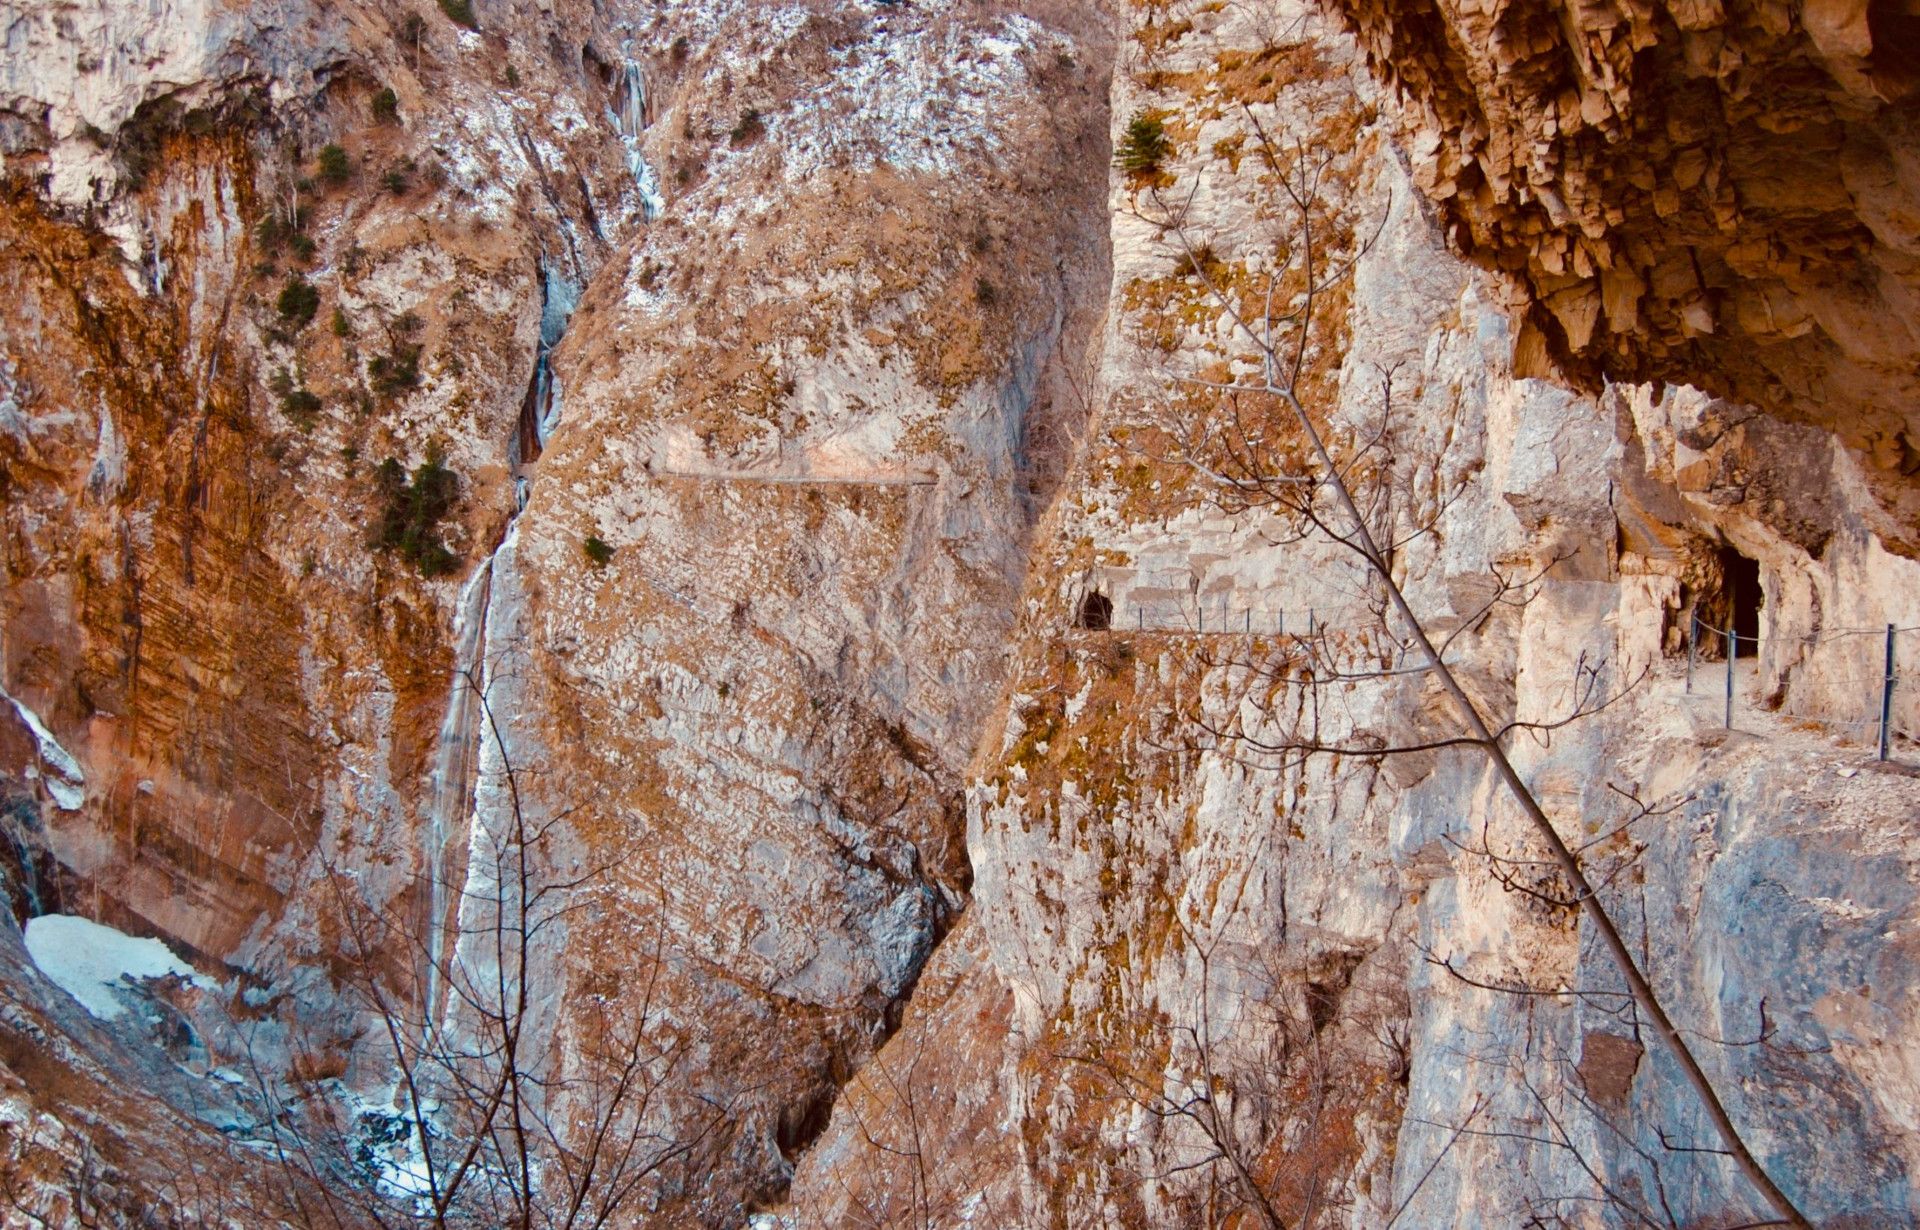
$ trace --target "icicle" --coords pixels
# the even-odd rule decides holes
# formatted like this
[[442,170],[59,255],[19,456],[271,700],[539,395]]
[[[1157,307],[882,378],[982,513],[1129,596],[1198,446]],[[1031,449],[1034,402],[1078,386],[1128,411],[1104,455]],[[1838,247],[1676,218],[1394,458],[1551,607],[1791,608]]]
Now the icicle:
[[428,1004],[435,1003],[439,994],[452,873],[447,857],[453,825],[470,817],[472,794],[471,785],[481,712],[479,687],[485,669],[486,619],[493,567],[492,556],[475,570],[461,592],[454,624],[455,670],[439,736],[433,773],[426,853],[429,881],[428,960]]
[[69,811],[79,810],[85,799],[85,777],[79,762],[58,741],[33,710],[0,688],[0,699],[9,703],[34,737],[40,761],[47,771],[42,780],[59,808]]
[[626,151],[628,167],[635,180],[641,199],[643,215],[650,223],[664,212],[665,204],[657,176],[642,152],[641,141],[646,125],[646,96],[644,78],[638,65],[624,46],[624,62],[619,113],[609,112],[608,117],[618,133]]
[[[514,559],[518,523],[511,518],[502,541],[466,582],[456,605],[453,629],[455,671],[439,733],[423,862],[431,874],[429,934],[428,1005],[441,1005],[448,928],[457,918],[465,881],[471,870],[459,857],[475,838],[479,782],[485,764],[488,721],[481,698],[491,699],[498,643],[491,638],[494,607],[517,611],[519,581]],[[560,342],[580,298],[581,286],[561,275],[543,257],[540,268],[542,303],[532,388],[522,415],[531,417],[532,430],[542,449],[560,418],[559,386],[550,368],[549,354]],[[514,518],[527,506],[532,480],[528,473],[516,473],[513,480]],[[528,429],[524,416],[519,430]]]
[[544,374],[541,415],[536,424],[537,436],[542,448],[546,447],[554,430],[561,422],[561,406],[560,383],[548,368]]

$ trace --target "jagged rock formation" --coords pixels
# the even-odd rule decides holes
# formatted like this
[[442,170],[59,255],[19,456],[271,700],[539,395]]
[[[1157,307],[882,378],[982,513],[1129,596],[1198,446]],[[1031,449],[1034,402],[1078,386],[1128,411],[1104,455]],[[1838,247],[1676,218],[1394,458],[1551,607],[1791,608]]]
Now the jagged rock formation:
[[[1469,753],[1282,758],[1214,732],[1291,730],[1303,633],[1348,664],[1406,665],[1349,556],[1211,491],[1190,461],[1236,430],[1291,458],[1286,426],[1191,381],[1246,377],[1251,343],[1228,319],[1299,246],[1261,135],[1325,159],[1312,213],[1322,258],[1354,264],[1315,304],[1306,393],[1341,448],[1377,436],[1391,515],[1435,520],[1396,563],[1492,713],[1550,724],[1582,682],[1626,694],[1601,714],[1516,744],[1522,772],[1610,874],[1606,889],[1680,1021],[1720,1045],[1705,1060],[1763,1160],[1817,1218],[1880,1225],[1908,1216],[1919,1160],[1911,777],[1863,769],[1880,627],[1920,625],[1906,325],[1909,87],[1900,12],[1351,9],[1359,38],[1297,3],[616,3],[67,10],[23,5],[0,67],[0,460],[4,465],[0,869],[15,919],[68,911],[166,940],[206,981],[124,992],[140,1011],[99,1022],[38,974],[0,922],[0,1196],[59,1222],[96,1158],[108,1221],[148,1206],[272,1225],[305,1189],[234,1185],[276,1133],[278,1092],[334,1118],[372,1183],[394,1182],[397,1079],[361,986],[370,974],[459,1031],[459,975],[515,972],[486,942],[516,825],[548,832],[542,873],[575,886],[528,959],[528,1054],[556,1122],[579,1122],[606,1090],[608,1027],[644,1022],[673,1058],[645,1128],[684,1143],[626,1215],[644,1225],[1178,1226],[1284,1224],[1735,1223],[1757,1206],[1709,1144],[1707,1123],[1626,1013],[1588,934],[1473,849],[1527,849],[1517,818]],[[1318,734],[1367,746],[1452,732],[1445,700],[1417,673],[1326,684]],[[1687,690],[1690,617],[1765,634],[1731,672],[1709,645]],[[1167,148],[1140,173],[1110,166],[1135,117],[1157,118]],[[1526,600],[1483,609],[1494,581],[1556,562]],[[1910,756],[1920,689],[1904,689],[1892,722]],[[1618,787],[1659,806],[1627,830]],[[1588,995],[1503,996],[1465,979]]]
[[1920,17],[1893,0],[1868,3],[1472,4],[1352,0],[1341,4],[1376,70],[1409,99],[1416,181],[1440,207],[1451,238],[1469,254],[1513,279],[1528,321],[1516,340],[1521,371],[1544,374],[1553,363],[1583,380],[1680,380],[1834,432],[1862,457],[1878,495],[1898,518],[1887,540],[1903,553],[1914,554],[1912,477],[1920,471],[1920,419],[1915,418],[1913,303],[1920,290],[1920,165],[1914,161],[1920,101]]

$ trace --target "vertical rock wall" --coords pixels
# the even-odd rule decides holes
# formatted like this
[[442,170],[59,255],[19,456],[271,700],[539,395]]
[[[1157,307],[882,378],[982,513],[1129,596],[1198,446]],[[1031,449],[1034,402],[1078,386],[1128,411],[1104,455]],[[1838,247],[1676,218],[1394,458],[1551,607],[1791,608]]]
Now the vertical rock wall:
[[[1438,513],[1432,531],[1399,551],[1401,581],[1495,720],[1555,724],[1583,686],[1621,699],[1577,724],[1511,740],[1532,787],[1607,882],[1605,894],[1758,1152],[1815,1218],[1898,1220],[1911,1200],[1905,1042],[1913,1001],[1903,936],[1916,908],[1897,838],[1917,798],[1912,779],[1870,765],[1878,627],[1914,622],[1912,566],[1892,550],[1885,487],[1840,438],[1686,390],[1617,385],[1591,397],[1518,375],[1500,287],[1452,254],[1416,183],[1432,178],[1432,148],[1401,146],[1397,117],[1358,71],[1358,48],[1311,12],[1280,5],[1136,12],[1115,85],[1114,124],[1156,117],[1175,149],[1152,175],[1115,175],[1114,279],[1096,428],[1035,553],[1006,718],[980,752],[968,809],[975,901],[924,977],[904,1027],[851,1087],[796,1181],[794,1224],[1082,1225],[1635,1223],[1710,1224],[1762,1211],[1728,1165],[1677,1148],[1712,1136],[1698,1107],[1630,1014],[1590,936],[1527,877],[1471,851],[1531,849],[1497,784],[1469,752],[1293,757],[1261,751],[1306,726],[1324,743],[1364,748],[1447,738],[1458,730],[1446,698],[1418,673],[1299,688],[1299,637],[1317,608],[1319,652],[1363,673],[1406,661],[1369,616],[1370,589],[1347,552],[1210,491],[1189,462],[1224,432],[1282,432],[1254,400],[1195,390],[1182,376],[1226,381],[1258,370],[1215,291],[1256,312],[1266,272],[1299,246],[1258,134],[1326,161],[1316,213],[1329,262],[1353,258],[1353,272],[1319,302],[1304,389],[1338,447],[1385,438],[1406,525]],[[1734,729],[1721,730],[1721,663],[1702,664],[1689,695],[1684,654],[1689,618],[1731,619],[1734,558],[1758,564],[1760,653],[1738,664]],[[1525,600],[1482,609],[1496,581],[1557,562]],[[1075,628],[1089,592],[1114,599],[1112,630]]]

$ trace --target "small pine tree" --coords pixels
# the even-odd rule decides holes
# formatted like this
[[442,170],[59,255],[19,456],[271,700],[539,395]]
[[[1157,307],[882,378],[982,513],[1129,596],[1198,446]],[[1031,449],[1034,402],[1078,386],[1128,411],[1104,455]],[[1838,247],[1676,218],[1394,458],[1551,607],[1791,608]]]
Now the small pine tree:
[[469,29],[477,29],[477,20],[470,0],[438,0],[439,6],[444,15],[457,24]]
[[282,413],[303,432],[312,432],[323,404],[318,396],[305,387],[303,381],[296,380],[295,376],[284,367],[277,370],[269,382],[269,388],[276,395]]
[[410,477],[397,459],[389,457],[376,466],[373,477],[380,509],[368,543],[375,551],[392,551],[414,567],[420,575],[429,579],[450,574],[458,567],[458,559],[441,540],[440,523],[449,515],[460,497],[460,479],[443,465],[437,451],[431,451]]
[[614,556],[614,548],[595,535],[589,534],[583,542],[583,551],[589,561],[596,567],[604,567]]
[[395,342],[391,352],[373,357],[368,363],[368,375],[374,390],[383,397],[396,397],[419,386],[420,380],[420,361],[422,349],[418,343]]
[[299,275],[295,275],[284,286],[277,299],[277,309],[282,321],[296,330],[304,327],[311,322],[319,307],[319,294],[316,288]]
[[396,92],[391,87],[384,87],[372,96],[371,103],[372,117],[375,123],[389,125],[398,123],[398,102]]
[[339,144],[329,143],[319,151],[317,165],[320,180],[330,186],[337,187],[344,185],[351,178],[351,164],[347,153]]
[[1135,113],[1129,121],[1124,135],[1115,152],[1114,164],[1131,175],[1144,177],[1158,172],[1164,159],[1172,153],[1172,145],[1165,132],[1162,118],[1156,113],[1144,110]]
[[308,389],[303,387],[292,390],[281,402],[282,411],[302,432],[311,432],[317,423],[318,416],[323,404],[318,396]]

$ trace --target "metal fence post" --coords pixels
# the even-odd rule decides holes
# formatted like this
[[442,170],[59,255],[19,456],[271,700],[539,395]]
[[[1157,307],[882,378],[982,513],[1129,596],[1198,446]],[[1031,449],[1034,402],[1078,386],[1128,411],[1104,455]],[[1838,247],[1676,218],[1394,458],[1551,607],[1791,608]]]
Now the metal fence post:
[[1251,609],[1250,607],[1245,610],[1245,633],[1251,635]]
[[1895,643],[1896,629],[1892,623],[1886,626],[1885,664],[1880,712],[1879,761],[1888,761],[1890,752],[1890,728],[1892,712],[1892,700],[1895,681]]
[[1198,624],[1198,632],[1204,634],[1204,603],[1196,603],[1196,608]]
[[1724,724],[1727,729],[1731,729],[1731,718],[1734,696],[1734,675],[1737,652],[1737,633],[1729,629],[1726,634],[1726,666],[1725,711]]
[[1313,608],[1309,608],[1309,636],[1314,635],[1316,630],[1316,614]]
[[1137,623],[1137,631],[1144,631],[1144,606],[1136,607]]
[[1278,636],[1285,636],[1285,613],[1283,608],[1278,615]]
[[1697,647],[1699,621],[1697,609],[1691,615],[1688,642],[1686,685],[1685,689],[1688,694],[1692,693]]

